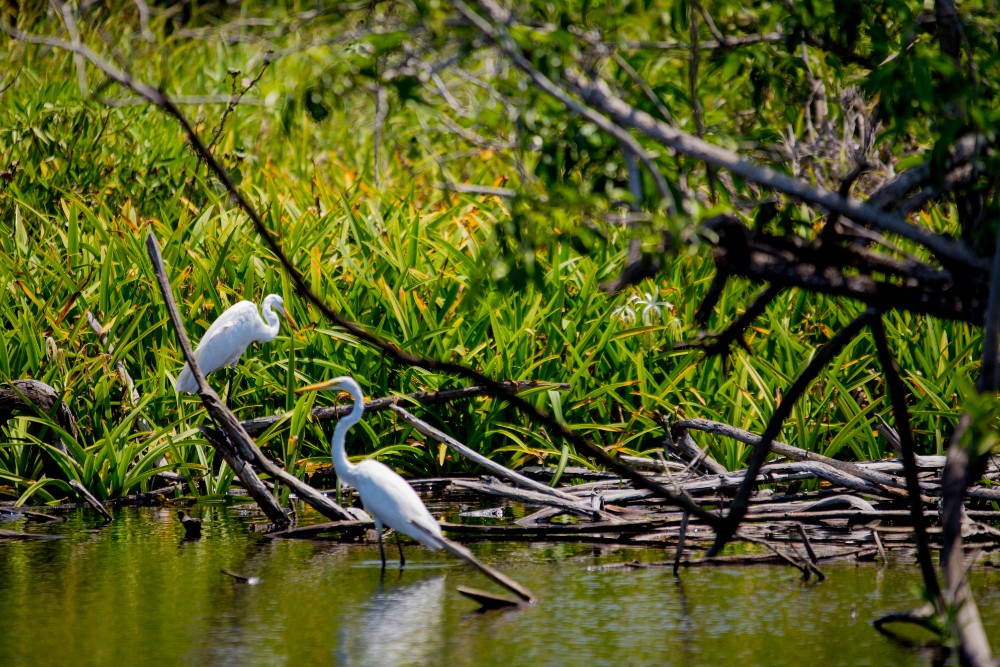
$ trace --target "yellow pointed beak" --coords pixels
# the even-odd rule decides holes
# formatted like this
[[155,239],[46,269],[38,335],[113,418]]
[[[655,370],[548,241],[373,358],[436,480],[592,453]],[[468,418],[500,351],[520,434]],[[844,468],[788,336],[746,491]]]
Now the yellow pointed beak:
[[298,325],[287,310],[283,310],[283,315],[293,332],[299,332],[300,329]]
[[298,388],[294,390],[296,394],[301,394],[309,392],[325,390],[332,388],[337,384],[337,380],[328,380],[322,382],[316,383]]

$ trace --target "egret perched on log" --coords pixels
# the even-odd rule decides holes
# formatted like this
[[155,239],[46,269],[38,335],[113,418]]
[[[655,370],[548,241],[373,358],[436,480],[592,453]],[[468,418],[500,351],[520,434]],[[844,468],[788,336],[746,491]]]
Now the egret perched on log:
[[[264,299],[259,313],[256,304],[250,301],[241,301],[228,308],[219,318],[214,321],[200,341],[193,353],[199,367],[205,376],[225,367],[229,367],[229,389],[226,400],[227,406],[232,393],[232,369],[239,361],[248,346],[254,342],[271,342],[277,335],[280,328],[279,313],[295,328],[294,322],[285,311],[283,299],[279,294],[270,294]],[[174,384],[175,390],[195,394],[199,388],[189,365],[185,364]]]
[[527,602],[535,602],[535,596],[524,587],[480,561],[466,548],[445,538],[439,524],[410,485],[400,476],[386,465],[371,459],[353,465],[346,456],[345,440],[348,430],[362,419],[364,408],[364,397],[360,385],[350,376],[341,376],[334,379],[300,388],[297,393],[327,389],[347,392],[353,399],[353,409],[337,423],[331,440],[332,458],[337,477],[357,490],[366,509],[373,517],[378,536],[383,572],[386,564],[382,535],[383,526],[388,526],[397,532],[396,538],[400,556],[400,570],[405,566],[405,560],[397,533],[406,534],[432,550],[444,549],[470,563],[494,581],[507,588]]

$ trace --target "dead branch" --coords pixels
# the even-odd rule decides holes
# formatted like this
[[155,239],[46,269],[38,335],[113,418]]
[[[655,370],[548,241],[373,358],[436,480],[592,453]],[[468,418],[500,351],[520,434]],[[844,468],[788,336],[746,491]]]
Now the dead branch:
[[847,198],[821,187],[815,187],[762,165],[758,165],[742,159],[734,153],[679,130],[629,105],[622,99],[614,95],[602,80],[589,80],[569,69],[564,72],[569,84],[584,100],[603,112],[622,127],[635,129],[681,154],[692,157],[712,166],[727,170],[743,179],[780,192],[800,201],[820,207],[876,229],[892,232],[928,248],[943,262],[953,266],[968,266],[980,271],[988,269],[985,261],[971,252],[965,244],[953,238],[931,232],[924,228],[911,224],[901,217],[877,209],[857,200]]
[[104,518],[105,522],[110,522],[114,519],[110,513],[98,499],[81,483],[74,479],[69,481],[69,485],[92,507]]
[[507,479],[524,488],[575,503],[577,499],[569,494],[526,477],[499,464],[486,457],[416,417],[398,405],[392,405],[390,409],[408,424],[421,433],[447,446],[455,452],[495,474]]
[[223,112],[218,125],[206,149],[211,152],[220,138],[225,126],[226,121],[228,117],[240,103],[248,91],[261,79],[271,62],[269,58],[265,57],[263,64],[261,68],[254,78],[248,81],[241,91],[237,87],[236,74],[233,78],[231,95],[226,108]]
[[868,311],[855,319],[839,332],[824,346],[817,350],[813,358],[784,394],[781,402],[774,411],[761,438],[761,442],[754,451],[747,469],[747,477],[734,499],[726,518],[717,529],[716,540],[707,555],[712,556],[716,555],[736,531],[740,521],[747,511],[752,484],[765,460],[771,451],[771,447],[783,424],[790,414],[794,405],[825,366],[867,325],[874,316],[874,312]]
[[667,438],[665,442],[665,448],[677,455],[683,460],[688,462],[693,469],[703,468],[705,474],[714,475],[725,475],[728,471],[725,467],[718,463],[715,459],[708,455],[707,451],[698,446],[685,428],[667,424]]
[[[624,48],[631,51],[652,50],[689,52],[693,49],[712,51],[728,50],[739,47],[767,43],[781,43],[787,41],[788,36],[779,32],[772,32],[760,34],[729,36],[713,40],[700,40],[696,42],[656,41],[644,41],[636,40],[623,42]],[[614,43],[608,46],[616,46]]]
[[[70,408],[62,399],[61,394],[44,382],[32,379],[26,379],[0,384],[0,427],[17,414],[33,416],[51,417],[55,419],[56,423],[74,439],[79,438],[74,416]],[[70,455],[67,446],[56,433],[48,433],[48,443],[65,454]]]
[[705,221],[702,228],[715,245],[715,261],[721,276],[735,275],[781,287],[798,287],[811,291],[857,300],[881,311],[900,310],[980,324],[986,303],[988,273],[967,267],[956,273],[931,267],[923,263],[896,259],[869,250],[819,240],[812,242],[793,237],[778,237],[752,231],[733,215],[720,215]]
[[493,42],[543,90],[575,113],[585,118],[612,136],[641,161],[654,180],[660,197],[666,201],[672,201],[670,190],[659,168],[642,145],[629,133],[613,123],[606,117],[580,104],[546,76],[532,65],[529,59],[523,55],[505,29],[496,27],[484,20],[460,0],[455,0],[454,5],[459,12]]
[[[805,462],[814,461],[838,470],[857,478],[878,485],[886,495],[900,497],[906,494],[891,492],[889,488],[904,489],[906,482],[865,465],[834,459],[777,441],[772,443],[771,451],[796,461]],[[678,421],[674,428],[687,428],[725,436],[756,447],[762,442],[762,437],[744,430],[722,423],[704,419],[697,418]],[[921,486],[922,493],[929,493],[934,490],[926,486]],[[927,498],[928,503],[934,502],[932,498]]]
[[900,376],[896,362],[890,351],[881,315],[872,320],[870,327],[875,343],[878,356],[884,373],[897,428],[900,446],[900,457],[903,463],[911,513],[913,517],[917,543],[917,556],[927,593],[932,598],[939,613],[944,610],[944,602],[932,560],[922,512],[921,493],[915,457],[914,445],[907,402],[907,390]]
[[596,516],[611,522],[618,521],[616,516],[601,510],[595,510],[590,504],[586,504],[573,497],[569,500],[554,496],[550,493],[518,488],[500,483],[494,478],[488,478],[483,482],[470,481],[458,479],[451,482],[454,486],[490,495],[498,496],[532,505],[548,506],[558,508],[572,514],[592,520]]
[[756,318],[765,312],[766,308],[781,292],[782,288],[770,285],[759,292],[745,311],[720,334],[703,341],[696,342],[691,346],[704,348],[705,357],[720,356],[725,360],[728,356],[734,343],[739,343],[743,348],[748,347],[742,335]]
[[246,463],[255,459],[253,450],[255,446],[234,416],[206,381],[195,358],[174,300],[170,284],[155,235],[151,229],[146,240],[147,250],[172,324],[186,361],[190,367],[199,387],[199,393],[209,414],[220,426],[227,435],[208,438],[233,469],[249,494],[257,503],[271,522],[281,527],[288,526],[289,520],[277,502],[260,480],[253,468]]

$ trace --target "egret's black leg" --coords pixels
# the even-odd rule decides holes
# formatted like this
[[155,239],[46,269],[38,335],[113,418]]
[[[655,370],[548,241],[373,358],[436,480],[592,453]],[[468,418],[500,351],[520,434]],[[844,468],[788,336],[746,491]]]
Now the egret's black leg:
[[233,390],[234,378],[234,367],[229,365],[227,374],[228,378],[228,387],[227,394],[225,402],[227,408],[231,408],[231,399]]
[[402,570],[405,565],[405,559],[399,537],[399,532],[396,530],[395,535],[396,543],[398,548],[400,560],[399,569]]
[[382,532],[381,530],[378,530],[378,542],[379,544],[382,563],[382,570],[384,574],[386,566],[386,559],[384,551]]

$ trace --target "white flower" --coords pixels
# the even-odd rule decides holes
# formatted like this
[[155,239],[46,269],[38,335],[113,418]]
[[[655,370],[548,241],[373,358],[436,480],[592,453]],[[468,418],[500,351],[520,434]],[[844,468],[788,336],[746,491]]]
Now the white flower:
[[630,324],[636,321],[637,313],[641,308],[641,319],[646,326],[650,325],[654,319],[661,320],[663,315],[662,310],[665,308],[672,311],[674,308],[673,304],[659,299],[658,287],[654,287],[652,292],[645,292],[641,294],[634,294],[627,300],[625,304],[614,309],[611,315],[619,317],[622,321]]
[[620,318],[622,322],[628,323],[630,324],[635,322],[635,317],[636,317],[634,309],[629,305],[635,297],[631,298],[625,304],[616,308],[612,311],[612,315]]
[[641,297],[634,294],[631,300],[638,306],[643,306],[641,316],[644,324],[649,325],[653,318],[654,313],[657,320],[662,319],[662,309],[665,308],[672,311],[674,308],[673,304],[659,299],[658,288],[654,287],[652,292],[644,292]]

